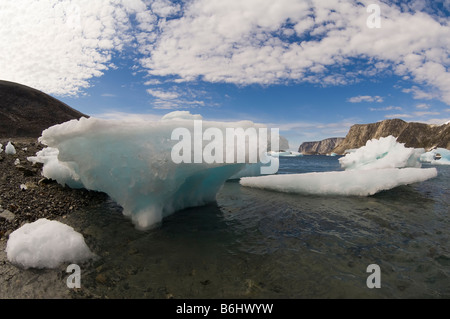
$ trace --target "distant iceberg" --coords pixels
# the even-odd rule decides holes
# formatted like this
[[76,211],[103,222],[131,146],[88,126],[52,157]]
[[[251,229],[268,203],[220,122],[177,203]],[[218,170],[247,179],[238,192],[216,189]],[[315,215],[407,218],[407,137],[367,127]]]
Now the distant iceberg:
[[383,138],[369,140],[366,145],[358,149],[353,150],[349,150],[347,155],[339,159],[341,167],[347,170],[352,170],[356,169],[361,170],[393,168],[414,167],[418,168],[422,167],[419,160],[420,156],[426,151],[422,149],[406,148],[403,143],[398,143],[395,137],[391,136]]
[[270,151],[266,153],[270,156],[279,157],[299,157],[303,156],[303,154],[298,152],[292,151],[280,151],[278,152],[274,151]]
[[419,159],[425,150],[404,147],[404,144],[398,143],[394,137],[390,136],[385,138],[376,139],[369,141],[362,148],[353,150],[344,157],[338,159],[344,171],[298,174],[292,174],[256,177],[241,178],[240,184],[244,186],[282,192],[321,195],[338,195],[367,196],[402,185],[420,182],[436,177],[438,171],[434,168],[422,169]]
[[[214,201],[217,193],[225,181],[242,170],[250,162],[218,163],[175,163],[172,156],[174,147],[178,142],[171,139],[172,132],[178,128],[194,131],[196,120],[201,120],[201,115],[192,115],[188,112],[174,112],[165,116],[159,121],[126,121],[104,120],[94,118],[75,120],[51,127],[43,132],[40,141],[49,147],[29,158],[31,162],[40,162],[44,164],[43,171],[44,176],[74,188],[83,188],[104,192],[123,207],[124,214],[130,217],[136,226],[141,229],[147,229],[159,222],[166,216],[176,211],[189,207],[199,206]],[[266,126],[248,121],[228,122],[201,121],[205,130],[211,128],[216,132],[224,132],[230,128],[262,128]],[[194,134],[192,152],[194,158],[196,138]],[[230,154],[230,149],[225,149],[225,155]],[[235,156],[241,155],[232,151]],[[262,149],[263,154],[268,149]]]
[[432,150],[421,155],[420,157],[420,161],[423,162],[431,163],[433,165],[450,165],[450,150],[449,150],[442,148],[439,148]]

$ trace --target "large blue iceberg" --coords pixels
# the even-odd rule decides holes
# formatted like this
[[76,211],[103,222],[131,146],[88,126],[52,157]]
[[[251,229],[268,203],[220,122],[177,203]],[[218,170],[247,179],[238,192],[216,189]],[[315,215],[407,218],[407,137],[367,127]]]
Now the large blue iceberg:
[[[104,192],[123,207],[124,214],[130,217],[138,228],[146,229],[158,223],[166,216],[178,210],[215,201],[216,195],[225,181],[245,168],[247,162],[202,163],[176,163],[171,155],[177,142],[171,138],[175,128],[181,128],[194,131],[195,120],[201,120],[201,115],[191,115],[187,112],[176,112],[166,115],[161,121],[118,121],[89,118],[82,118],[51,127],[43,132],[40,141],[49,147],[28,160],[44,163],[43,175],[73,188],[83,188]],[[201,121],[204,129],[212,128],[215,133],[225,132],[229,128],[261,128],[265,126],[248,121],[232,122]],[[231,154],[226,144],[224,156]],[[191,151],[195,158],[195,145]],[[265,153],[268,149],[261,149],[261,153]],[[250,154],[246,154],[247,161]]]

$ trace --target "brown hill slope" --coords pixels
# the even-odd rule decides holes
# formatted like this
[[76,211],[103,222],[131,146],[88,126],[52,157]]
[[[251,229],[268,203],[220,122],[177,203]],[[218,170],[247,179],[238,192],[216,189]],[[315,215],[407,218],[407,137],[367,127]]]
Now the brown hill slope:
[[450,124],[438,125],[431,125],[423,123],[407,122],[400,119],[390,119],[379,122],[367,124],[356,124],[351,127],[344,141],[337,146],[334,150],[335,153],[342,154],[348,149],[358,148],[364,146],[368,140],[392,135],[397,138],[398,142],[405,143],[405,147],[423,148],[428,149],[434,147],[440,147],[450,149]]
[[330,153],[345,139],[343,138],[329,138],[321,141],[307,142],[302,143],[299,148],[298,151],[299,152],[306,155],[325,155]]
[[65,122],[72,119],[78,119],[81,117],[88,117],[60,101],[40,91],[20,84],[6,81],[0,81],[0,137],[39,137],[43,130],[51,126]]

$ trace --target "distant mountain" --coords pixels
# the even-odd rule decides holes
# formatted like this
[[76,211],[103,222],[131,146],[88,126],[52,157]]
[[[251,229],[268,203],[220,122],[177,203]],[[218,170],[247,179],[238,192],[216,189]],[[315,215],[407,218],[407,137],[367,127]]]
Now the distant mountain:
[[297,151],[306,155],[325,155],[330,153],[345,139],[343,138],[337,137],[339,138],[328,138],[321,141],[307,142],[302,143]]
[[338,154],[343,154],[348,149],[352,149],[361,147],[365,145],[367,141],[376,138],[385,137],[390,135],[397,137],[397,141],[405,144],[406,147],[422,148],[429,149],[435,147],[440,147],[450,149],[450,123],[439,125],[431,125],[423,123],[407,122],[400,119],[391,119],[369,124],[356,124],[351,127],[344,141],[337,146],[333,151]]
[[39,137],[44,129],[70,120],[88,116],[79,112],[62,102],[40,91],[20,84],[6,81],[0,81],[0,137]]

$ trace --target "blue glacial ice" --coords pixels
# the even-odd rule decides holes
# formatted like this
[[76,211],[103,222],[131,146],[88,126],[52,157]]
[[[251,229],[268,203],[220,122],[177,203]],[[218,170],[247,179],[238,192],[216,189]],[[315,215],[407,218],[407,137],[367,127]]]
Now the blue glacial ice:
[[[175,163],[170,155],[178,141],[171,138],[174,128],[185,128],[193,132],[195,128],[195,120],[201,120],[201,115],[192,115],[187,112],[175,112],[167,115],[159,121],[122,121],[98,119],[94,118],[75,120],[51,127],[43,131],[40,141],[48,147],[28,160],[43,163],[43,175],[60,183],[75,188],[82,188],[105,192],[115,201],[123,207],[123,213],[131,219],[138,229],[147,229],[160,222],[165,216],[182,209],[206,204],[213,201],[224,182],[244,168],[247,162],[202,163]],[[205,132],[209,128],[225,132],[227,128],[261,128],[266,126],[248,121],[227,122],[201,121]],[[195,137],[193,135],[191,155],[195,158]],[[226,144],[224,156],[231,153]],[[232,155],[239,156],[233,149]],[[260,149],[263,154],[268,149]]]
[[449,150],[442,148],[437,148],[421,155],[420,157],[420,161],[430,163],[433,165],[450,165],[450,150]]

